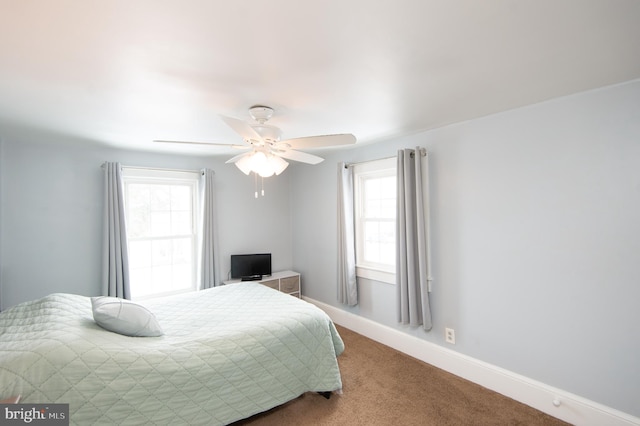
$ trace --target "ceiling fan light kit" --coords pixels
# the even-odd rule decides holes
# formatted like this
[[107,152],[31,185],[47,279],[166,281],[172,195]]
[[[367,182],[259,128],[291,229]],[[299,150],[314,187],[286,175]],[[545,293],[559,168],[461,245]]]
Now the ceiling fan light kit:
[[[268,106],[254,105],[249,110],[249,114],[255,122],[250,124],[236,118],[221,116],[223,121],[243,138],[245,144],[240,147],[251,151],[235,156],[225,163],[234,163],[244,174],[248,175],[253,172],[263,178],[281,174],[287,168],[289,164],[285,159],[311,164],[317,164],[323,161],[322,157],[295,150],[299,148],[317,148],[353,144],[357,142],[353,134],[342,134],[302,137],[280,141],[282,133],[279,128],[265,123],[274,115],[274,110]],[[211,143],[211,145],[221,145],[237,147],[237,144],[229,144]],[[190,142],[157,140],[154,142],[167,142],[186,143]]]
[[265,154],[263,151],[258,150],[242,157],[235,164],[244,174],[248,175],[253,172],[264,178],[265,177],[269,177],[275,174],[279,176],[288,166],[290,164],[280,157],[277,156],[270,153]]

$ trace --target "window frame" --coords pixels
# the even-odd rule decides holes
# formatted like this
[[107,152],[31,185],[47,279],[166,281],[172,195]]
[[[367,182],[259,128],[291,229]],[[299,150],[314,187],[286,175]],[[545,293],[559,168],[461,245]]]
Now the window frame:
[[184,234],[176,234],[161,236],[132,237],[128,231],[127,236],[127,245],[130,246],[130,241],[147,241],[170,240],[181,238],[191,238],[190,245],[192,254],[191,271],[191,281],[189,286],[177,289],[136,296],[134,288],[135,283],[130,282],[131,287],[132,299],[137,300],[142,300],[189,292],[198,290],[198,275],[199,253],[198,247],[201,231],[198,220],[200,205],[199,195],[200,177],[200,172],[148,168],[122,167],[122,173],[124,196],[125,221],[129,222],[130,210],[126,207],[129,200],[129,185],[135,184],[156,185],[176,185],[189,187],[191,198],[191,232]]
[[[355,237],[356,246],[355,250],[356,254],[356,276],[381,282],[391,284],[396,284],[395,267],[395,257],[393,265],[387,265],[379,263],[368,262],[362,258],[364,251],[364,240],[365,236],[364,225],[366,221],[371,219],[364,216],[365,207],[364,190],[363,191],[365,180],[390,177],[396,178],[396,174],[397,166],[395,157],[385,158],[385,159],[369,161],[353,165],[354,201]],[[392,220],[394,232],[394,243],[396,238],[395,232],[396,216],[394,209],[394,216]],[[382,218],[380,222],[388,221],[389,219]]]

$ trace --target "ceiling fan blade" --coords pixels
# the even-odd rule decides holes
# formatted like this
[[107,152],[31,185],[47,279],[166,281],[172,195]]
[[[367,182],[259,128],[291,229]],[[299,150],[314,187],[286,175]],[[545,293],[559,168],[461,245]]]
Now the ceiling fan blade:
[[286,150],[282,151],[278,151],[274,152],[274,154],[287,159],[314,165],[324,161],[324,159],[320,157],[310,154],[299,151],[291,150]]
[[225,162],[226,164],[233,163],[237,162],[239,160],[243,157],[252,153],[254,151],[249,151],[251,152],[246,152],[235,156]]
[[325,135],[305,137],[296,138],[280,141],[279,144],[286,144],[295,149],[303,149],[325,147],[329,147],[352,144],[356,143],[356,137],[352,134],[335,134],[333,135]]
[[244,121],[235,118],[224,116],[220,116],[223,121],[237,133],[246,141],[253,140],[258,141],[262,141],[262,137],[248,124]]
[[223,146],[230,147],[238,149],[247,149],[251,147],[248,145],[228,144],[208,142],[187,141],[165,140],[153,140],[154,143],[170,143],[185,144],[204,145],[219,146]]

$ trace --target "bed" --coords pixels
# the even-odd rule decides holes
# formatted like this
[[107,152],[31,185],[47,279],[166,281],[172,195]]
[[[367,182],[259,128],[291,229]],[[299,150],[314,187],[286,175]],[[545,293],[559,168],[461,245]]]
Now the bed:
[[337,356],[344,350],[344,345],[334,325],[325,313],[311,304],[256,283],[247,282],[159,299],[143,303],[156,317],[164,332],[161,337],[130,337],[105,330],[94,322],[90,298],[72,294],[53,294],[38,300],[20,304],[0,313],[0,392],[6,396],[22,394],[21,403],[69,403],[71,424],[228,424],[282,404],[307,392],[331,392],[342,388]]

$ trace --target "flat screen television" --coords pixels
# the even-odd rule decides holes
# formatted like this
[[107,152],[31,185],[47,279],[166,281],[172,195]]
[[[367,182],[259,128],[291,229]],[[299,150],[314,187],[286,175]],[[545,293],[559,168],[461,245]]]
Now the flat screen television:
[[271,264],[271,253],[263,253],[259,254],[241,254],[231,255],[231,279],[258,280],[264,276],[272,275]]

